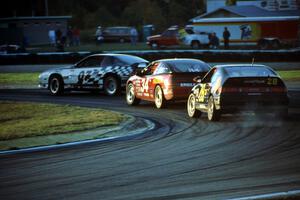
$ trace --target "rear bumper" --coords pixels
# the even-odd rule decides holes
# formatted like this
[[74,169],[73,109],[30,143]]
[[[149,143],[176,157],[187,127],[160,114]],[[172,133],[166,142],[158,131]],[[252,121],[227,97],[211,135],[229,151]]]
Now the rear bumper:
[[289,103],[289,99],[287,96],[283,95],[269,95],[267,96],[230,96],[224,97],[224,96],[220,98],[219,103],[216,103],[216,105],[217,109],[221,109],[223,114],[224,113],[230,113],[242,111],[249,111],[262,112],[264,113],[269,112],[273,112],[279,110],[285,109],[287,108]]

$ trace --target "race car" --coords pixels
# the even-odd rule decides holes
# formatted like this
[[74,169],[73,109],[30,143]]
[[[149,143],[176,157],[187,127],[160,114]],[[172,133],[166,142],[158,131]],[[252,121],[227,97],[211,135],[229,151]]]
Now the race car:
[[188,96],[191,89],[196,83],[193,79],[197,76],[203,77],[210,69],[210,66],[206,63],[202,61],[194,59],[165,59],[151,62],[147,67],[140,71],[139,71],[133,76],[128,79],[126,89],[126,100],[129,105],[136,105],[142,100],[150,101],[154,101],[157,108],[162,108],[166,106],[167,101],[172,100],[186,100]]
[[220,120],[222,114],[227,113],[232,113],[249,110],[254,111],[259,114],[274,113],[281,117],[287,116],[289,99],[287,93],[287,89],[283,81],[277,73],[268,66],[255,64],[251,65],[243,64],[237,64],[235,65],[221,65],[213,67],[205,76],[202,80],[198,80],[199,83],[193,87],[189,96],[187,104],[187,110],[189,117],[200,117],[202,112],[207,112],[208,120],[212,121],[216,121]]
[[144,67],[148,64],[148,61],[139,57],[135,56],[120,54],[97,54],[86,57],[74,65],[68,67],[53,69],[51,69],[40,74],[39,79],[39,88],[47,88],[54,95],[59,95],[63,93],[65,89],[74,90],[96,90],[103,89],[107,95],[115,95],[121,92],[121,88],[125,88],[126,82],[130,76],[140,65]]

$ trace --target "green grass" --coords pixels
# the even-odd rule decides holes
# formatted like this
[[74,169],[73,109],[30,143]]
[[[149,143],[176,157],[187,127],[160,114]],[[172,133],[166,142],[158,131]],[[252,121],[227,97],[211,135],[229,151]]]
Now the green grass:
[[286,81],[300,81],[300,70],[292,70],[288,71],[278,71],[279,75]]
[[15,85],[20,86],[25,85],[29,86],[30,85],[38,85],[38,77],[40,73],[0,73],[0,86],[11,85]]
[[[117,51],[144,50],[148,50],[152,49],[148,46],[147,46],[145,42],[141,42],[134,45],[130,43],[102,43],[101,45],[97,45],[92,43],[88,43],[82,44],[79,46],[75,46],[65,47],[64,51],[69,52],[88,51],[92,52],[111,51]],[[55,52],[56,48],[55,47],[47,46],[34,46],[36,47],[31,47],[27,49],[27,52],[33,53],[44,52]],[[189,46],[181,45],[178,47],[177,45],[176,49],[191,49]],[[172,47],[167,48],[172,50]]]
[[[37,86],[38,84],[38,77],[39,73],[0,73],[0,86],[31,86],[33,85]],[[287,71],[278,71],[278,72],[285,82],[286,81],[300,81],[300,70],[289,70]]]
[[0,101],[0,140],[9,140],[28,137],[43,136],[81,131],[114,125],[121,123],[125,118],[122,114],[98,109],[85,108],[67,105],[42,104],[38,103],[10,102],[8,101]]

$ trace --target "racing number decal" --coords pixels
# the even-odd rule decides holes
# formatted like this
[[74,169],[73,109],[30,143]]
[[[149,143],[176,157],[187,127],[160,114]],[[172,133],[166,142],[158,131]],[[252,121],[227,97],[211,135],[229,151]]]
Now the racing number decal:
[[270,85],[277,85],[278,80],[276,79],[278,78],[268,78],[267,80],[267,84]]
[[146,77],[145,79],[142,79],[142,85],[141,83],[142,87],[141,89],[142,91],[143,92],[148,93],[149,87],[148,81]]
[[199,93],[199,100],[200,102],[204,102],[205,97],[208,91],[205,87],[205,85],[203,85],[202,84],[201,89]]

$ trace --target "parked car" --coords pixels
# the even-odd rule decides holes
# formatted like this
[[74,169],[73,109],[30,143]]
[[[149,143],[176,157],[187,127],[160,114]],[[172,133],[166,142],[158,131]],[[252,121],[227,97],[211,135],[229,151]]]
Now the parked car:
[[63,93],[65,89],[74,90],[88,90],[103,89],[107,95],[115,95],[121,92],[121,88],[125,88],[126,82],[129,77],[140,65],[144,67],[148,62],[148,61],[139,57],[135,56],[120,54],[97,54],[86,57],[77,63],[71,66],[62,68],[51,69],[40,74],[39,79],[39,86],[42,88],[47,88],[54,95],[58,95]]
[[22,53],[26,52],[26,50],[20,46],[18,45],[9,44],[9,45],[7,44],[5,45],[0,45],[0,54],[18,53]]
[[122,43],[126,42],[130,42],[131,38],[131,34],[130,33],[132,28],[135,28],[133,27],[122,26],[119,26],[115,27],[106,27],[103,31],[103,41],[106,42],[118,42]]
[[279,116],[287,116],[289,99],[287,93],[287,89],[283,81],[277,73],[269,67],[264,65],[256,65],[239,64],[235,65],[221,65],[213,67],[197,85],[193,87],[188,99],[187,106],[187,112],[190,117],[199,117],[202,112],[206,112],[209,120],[214,121],[220,120],[222,114],[227,113],[233,113],[248,110],[254,111],[258,113],[274,113]]
[[126,91],[126,100],[129,105],[136,105],[142,100],[150,101],[154,101],[157,108],[162,108],[166,105],[168,100],[186,100],[192,87],[196,84],[193,79],[196,75],[202,77],[209,71],[210,67],[208,64],[202,61],[194,59],[164,59],[150,63],[147,67],[142,70],[137,70],[135,75],[129,78],[127,82]]
[[179,30],[177,26],[172,26],[163,32],[162,34],[156,35],[151,36],[147,38],[147,45],[151,47],[152,49],[156,49],[161,47],[165,47],[176,46],[182,44],[189,46],[196,49],[204,46],[208,46],[209,42],[209,33],[207,32],[203,32],[197,33],[193,32],[193,30],[188,28],[184,29],[180,29]]

